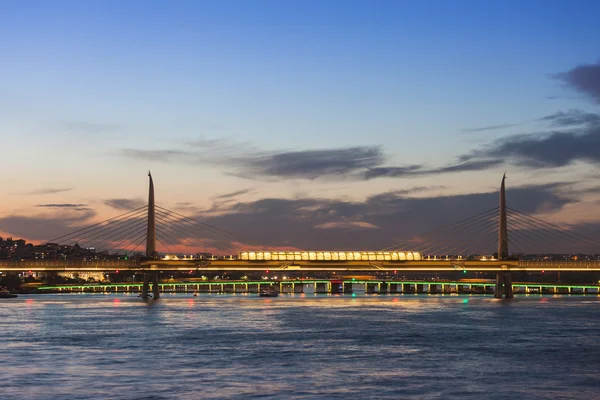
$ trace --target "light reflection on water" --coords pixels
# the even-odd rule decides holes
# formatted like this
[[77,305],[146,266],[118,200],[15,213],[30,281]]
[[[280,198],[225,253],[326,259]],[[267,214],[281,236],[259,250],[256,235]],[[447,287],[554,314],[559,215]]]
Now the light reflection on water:
[[2,399],[44,398],[61,399],[109,398],[114,399],[233,398],[449,398],[595,398],[600,387],[596,378],[600,360],[600,297],[555,297],[523,296],[506,302],[485,296],[371,295],[341,296],[287,295],[266,299],[253,295],[166,295],[158,301],[142,302],[136,295],[67,294],[59,295],[25,296],[0,302]]

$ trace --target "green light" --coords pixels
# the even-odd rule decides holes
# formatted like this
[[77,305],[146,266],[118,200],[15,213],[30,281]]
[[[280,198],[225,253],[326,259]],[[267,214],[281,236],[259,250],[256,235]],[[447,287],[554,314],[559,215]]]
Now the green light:
[[463,270],[463,273],[466,274],[467,272],[467,270]]
[[463,302],[463,304],[465,304],[469,302],[469,299],[464,299]]

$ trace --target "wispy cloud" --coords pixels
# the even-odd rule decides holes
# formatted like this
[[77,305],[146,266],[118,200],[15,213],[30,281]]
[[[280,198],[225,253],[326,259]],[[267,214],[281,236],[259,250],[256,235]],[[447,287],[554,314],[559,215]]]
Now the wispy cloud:
[[245,194],[251,193],[254,191],[251,189],[244,189],[240,190],[215,196],[214,199],[227,199],[239,196]]
[[321,224],[315,226],[315,228],[320,229],[378,229],[377,226],[367,222],[361,221],[336,221],[332,222],[329,222]]
[[[165,162],[177,162],[192,165],[206,164],[215,165],[219,164],[228,169],[224,174],[250,180],[314,179],[338,179],[365,180],[386,177],[404,177],[461,172],[491,168],[500,164],[501,160],[479,160],[461,159],[456,163],[436,168],[421,164],[402,166],[385,166],[387,158],[380,146],[356,146],[343,148],[261,152],[255,149],[253,152],[236,150],[231,156],[220,152],[219,155],[191,150],[158,150],[126,149],[122,154],[131,158],[157,160]],[[230,146],[219,142],[208,142],[212,146]]]
[[40,188],[42,189],[38,189],[28,192],[23,193],[21,194],[28,195],[36,195],[53,194],[60,193],[68,191],[73,190],[73,188]]
[[42,204],[36,205],[36,207],[51,208],[55,208],[72,209],[78,211],[83,211],[92,210],[86,206],[88,206],[87,204],[83,204],[61,203],[54,203],[52,204]]
[[112,208],[119,210],[134,210],[138,208],[142,207],[147,204],[141,199],[109,199],[104,201],[104,204]]
[[504,123],[506,124],[502,124],[486,126],[473,128],[466,128],[461,130],[461,132],[466,133],[474,133],[488,131],[496,130],[500,130],[518,126],[521,124],[514,124]]
[[560,111],[546,116],[539,119],[540,121],[549,122],[554,127],[570,127],[584,125],[596,125],[600,124],[600,115],[595,113],[585,112],[576,109],[572,109],[567,111]]

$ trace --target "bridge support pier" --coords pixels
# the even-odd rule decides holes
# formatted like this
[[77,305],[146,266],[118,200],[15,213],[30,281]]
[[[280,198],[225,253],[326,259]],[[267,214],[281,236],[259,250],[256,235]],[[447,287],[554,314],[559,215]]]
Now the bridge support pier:
[[158,299],[160,297],[159,282],[158,276],[158,272],[153,272],[151,277],[152,279],[153,297],[154,299]]
[[512,279],[510,271],[503,271],[496,273],[496,281],[494,295],[495,298],[502,298],[504,297],[508,299],[513,298],[513,294]]
[[150,281],[152,284],[152,294],[154,299],[158,299],[160,296],[159,286],[158,279],[158,272],[144,272],[143,275],[144,276],[142,290],[142,298],[146,299],[149,297],[150,285]]
[[142,292],[141,294],[142,298],[146,299],[148,298],[149,290],[149,274],[147,273],[143,273],[143,281]]

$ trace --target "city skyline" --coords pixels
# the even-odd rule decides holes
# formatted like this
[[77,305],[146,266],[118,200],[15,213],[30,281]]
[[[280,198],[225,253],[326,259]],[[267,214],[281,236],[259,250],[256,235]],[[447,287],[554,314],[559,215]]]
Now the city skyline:
[[[600,6],[594,2],[580,2],[576,8],[564,2],[507,2],[492,5],[466,1],[455,4],[436,2],[433,8],[418,2],[388,2],[382,7],[363,2],[256,2],[250,5],[235,1],[218,3],[179,2],[177,7],[131,1],[117,9],[113,3],[35,2],[6,2],[0,5],[0,36],[12,39],[0,45],[11,60],[0,66],[6,90],[0,97],[5,173],[1,179],[0,234],[40,242],[146,204],[146,171],[151,168],[157,187],[156,203],[275,248],[381,248],[498,205],[497,193],[502,173],[507,172],[508,206],[596,237],[600,210],[597,179],[600,144],[600,66],[594,17]],[[436,24],[420,25],[425,17]]]

